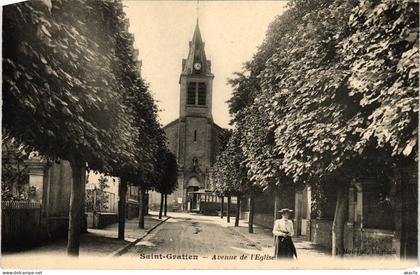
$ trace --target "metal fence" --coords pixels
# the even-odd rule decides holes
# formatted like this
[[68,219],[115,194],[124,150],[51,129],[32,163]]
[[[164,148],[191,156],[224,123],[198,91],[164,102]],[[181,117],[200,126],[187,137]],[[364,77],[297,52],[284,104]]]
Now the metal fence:
[[40,229],[41,219],[41,204],[36,202],[22,201],[2,201],[1,205],[2,211],[2,246],[32,242],[36,241]]

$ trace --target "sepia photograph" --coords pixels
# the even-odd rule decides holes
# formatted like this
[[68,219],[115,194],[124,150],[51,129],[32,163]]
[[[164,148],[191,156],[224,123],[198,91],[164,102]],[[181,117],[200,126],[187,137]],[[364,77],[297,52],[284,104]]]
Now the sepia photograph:
[[397,270],[398,274],[418,274],[418,208],[419,40],[419,0],[320,0],[258,1],[174,0],[26,0],[2,3],[2,82],[1,237],[1,268],[6,271],[39,270],[227,270]]

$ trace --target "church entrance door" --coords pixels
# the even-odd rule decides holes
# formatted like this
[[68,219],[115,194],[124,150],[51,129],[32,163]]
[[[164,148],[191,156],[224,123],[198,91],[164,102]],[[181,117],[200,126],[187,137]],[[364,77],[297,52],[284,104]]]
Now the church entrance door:
[[187,188],[188,202],[189,205],[188,210],[191,211],[195,211],[199,210],[198,201],[198,194],[194,192],[199,191],[199,187],[195,186],[190,186]]

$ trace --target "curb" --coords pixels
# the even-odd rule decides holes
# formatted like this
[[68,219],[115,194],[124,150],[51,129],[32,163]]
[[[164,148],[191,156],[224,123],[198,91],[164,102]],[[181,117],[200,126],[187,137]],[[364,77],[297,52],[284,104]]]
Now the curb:
[[129,243],[126,245],[113,252],[108,256],[110,257],[118,257],[125,253],[126,252],[132,247],[143,239],[148,235],[155,229],[160,225],[168,220],[171,217],[167,217],[167,218],[161,221],[155,225],[151,228],[146,231],[141,237],[130,243]]
[[238,230],[235,229],[235,227],[227,227],[231,230],[242,236],[244,238],[249,242],[254,245],[257,249],[262,251],[262,246],[261,246],[256,242],[250,239],[247,235],[243,233]]

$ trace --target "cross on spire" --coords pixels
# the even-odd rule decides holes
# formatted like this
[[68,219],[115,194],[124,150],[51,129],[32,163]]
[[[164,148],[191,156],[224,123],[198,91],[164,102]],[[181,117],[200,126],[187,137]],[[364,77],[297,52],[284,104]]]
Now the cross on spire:
[[197,0],[196,3],[196,19],[198,25],[199,19],[199,0]]

